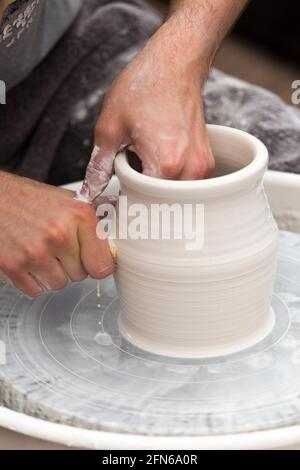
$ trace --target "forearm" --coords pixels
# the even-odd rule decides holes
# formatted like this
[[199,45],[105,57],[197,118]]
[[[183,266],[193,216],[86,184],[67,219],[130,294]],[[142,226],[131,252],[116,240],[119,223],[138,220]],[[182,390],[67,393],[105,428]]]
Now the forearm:
[[0,197],[4,195],[2,194],[5,194],[7,190],[7,186],[9,177],[9,173],[3,172],[5,171],[0,171]]
[[205,60],[208,69],[211,64],[216,52],[220,46],[224,38],[247,4],[249,0],[173,0],[171,6],[169,15],[163,27],[172,29],[177,48],[182,48],[182,53],[195,61],[199,61],[202,67]]

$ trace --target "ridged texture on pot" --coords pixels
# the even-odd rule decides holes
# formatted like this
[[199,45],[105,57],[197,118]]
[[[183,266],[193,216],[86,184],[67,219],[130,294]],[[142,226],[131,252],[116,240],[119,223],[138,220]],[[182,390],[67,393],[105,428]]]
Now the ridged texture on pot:
[[239,191],[222,197],[209,194],[205,196],[196,193],[192,201],[190,195],[186,201],[181,194],[180,201],[173,197],[169,200],[154,192],[152,196],[142,194],[139,187],[137,191],[122,182],[122,174],[118,173],[123,195],[128,196],[128,206],[142,202],[147,205],[164,202],[181,204],[190,202],[204,204],[204,247],[197,251],[186,251],[185,240],[117,240],[118,265],[115,276],[122,307],[120,325],[123,335],[137,346],[155,353],[183,357],[210,357],[235,352],[250,346],[262,339],[272,329],[274,318],[270,307],[276,266],[277,240],[278,232],[261,182],[262,174],[249,182]]

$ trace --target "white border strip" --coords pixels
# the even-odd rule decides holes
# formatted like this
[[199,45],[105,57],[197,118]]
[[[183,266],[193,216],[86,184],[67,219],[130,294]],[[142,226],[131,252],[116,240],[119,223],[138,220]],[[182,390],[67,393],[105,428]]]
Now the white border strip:
[[50,442],[74,448],[105,450],[167,449],[172,450],[232,450],[273,449],[300,448],[300,425],[266,431],[224,435],[204,436],[176,436],[172,437],[128,434],[122,434],[89,430],[48,422],[0,407],[0,426],[15,432],[23,434],[43,441]]

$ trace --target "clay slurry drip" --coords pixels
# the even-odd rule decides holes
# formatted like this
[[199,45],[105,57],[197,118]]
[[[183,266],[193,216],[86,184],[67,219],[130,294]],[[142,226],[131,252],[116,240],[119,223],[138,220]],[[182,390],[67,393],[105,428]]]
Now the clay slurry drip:
[[[112,341],[111,336],[104,331],[103,326],[101,319],[100,319],[98,323],[100,331],[98,331],[94,338],[95,342],[100,345],[104,346],[108,346],[112,344]],[[100,310],[101,308],[101,281],[97,279],[96,284],[97,309]],[[116,253],[116,248],[112,240],[109,240],[110,252],[116,263],[117,254]],[[101,311],[100,314],[101,316]]]
[[[117,254],[116,247],[113,241],[114,240],[108,240],[109,244],[110,252],[112,256],[115,261],[115,265],[117,262]],[[100,304],[101,294],[101,282],[102,281],[98,280],[96,282],[96,293],[98,301],[97,307],[98,309],[101,308],[101,302]]]
[[[97,288],[96,290],[98,302],[99,302],[100,302],[101,294],[101,287],[100,280],[97,280]],[[97,304],[97,308],[101,308],[101,304],[99,303]]]

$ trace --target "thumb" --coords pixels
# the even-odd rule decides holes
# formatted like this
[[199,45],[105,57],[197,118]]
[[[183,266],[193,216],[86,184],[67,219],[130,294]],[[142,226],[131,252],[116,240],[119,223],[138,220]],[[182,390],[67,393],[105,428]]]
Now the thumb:
[[78,234],[80,249],[81,262],[85,270],[92,278],[101,279],[111,274],[114,269],[114,262],[110,252],[109,244],[107,238],[99,239],[97,236],[97,229],[96,218],[95,216],[90,219],[81,223],[78,228]]
[[113,164],[115,156],[117,152],[116,150],[113,150],[108,153],[104,153],[98,145],[95,145],[91,157],[90,161],[87,168],[85,178],[82,187],[80,191],[80,196],[92,203],[96,196],[102,193],[108,184],[112,174],[113,170]]
[[104,133],[97,136],[95,146],[92,153],[90,161],[87,167],[85,178],[80,193],[83,198],[91,202],[104,191],[111,178],[113,171],[114,160],[122,144],[123,134],[116,135],[109,138],[105,137]]

